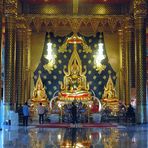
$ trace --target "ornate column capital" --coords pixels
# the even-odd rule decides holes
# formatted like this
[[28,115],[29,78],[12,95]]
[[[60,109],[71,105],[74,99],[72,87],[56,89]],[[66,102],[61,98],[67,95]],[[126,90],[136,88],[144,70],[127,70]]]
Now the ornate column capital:
[[17,17],[16,22],[16,28],[19,29],[26,29],[26,19],[23,17]]
[[134,14],[135,18],[138,17],[146,17],[147,15],[147,0],[134,0]]
[[17,13],[17,0],[4,0],[4,13],[7,15],[16,15]]
[[132,17],[126,17],[125,20],[125,29],[127,30],[131,29],[130,30],[134,28],[134,18]]

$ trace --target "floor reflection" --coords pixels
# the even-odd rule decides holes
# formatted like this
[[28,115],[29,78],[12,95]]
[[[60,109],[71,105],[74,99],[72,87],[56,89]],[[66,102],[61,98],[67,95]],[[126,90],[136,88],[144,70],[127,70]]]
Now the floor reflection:
[[68,129],[60,128],[61,129],[55,128],[52,129],[48,128],[43,128],[27,127],[29,128],[21,127],[6,127],[1,131],[0,132],[0,148],[54,148],[126,148],[144,148],[148,147],[147,140],[148,130],[147,125],[143,126],[120,126],[117,128],[89,128],[91,129],[83,128],[72,128]]

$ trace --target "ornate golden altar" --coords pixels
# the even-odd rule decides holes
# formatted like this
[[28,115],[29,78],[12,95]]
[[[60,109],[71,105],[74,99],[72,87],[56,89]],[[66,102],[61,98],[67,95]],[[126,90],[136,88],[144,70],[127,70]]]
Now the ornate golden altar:
[[72,37],[67,40],[67,42],[74,45],[74,48],[72,54],[68,63],[67,72],[65,68],[63,71],[64,71],[64,79],[62,84],[61,85],[61,90],[58,95],[58,103],[65,104],[67,104],[73,101],[78,101],[84,103],[88,103],[92,104],[92,97],[90,92],[89,91],[89,82],[88,84],[85,74],[86,74],[86,70],[85,68],[83,72],[82,65],[82,63],[78,53],[77,50],[77,44],[80,43],[80,44],[82,43],[82,39],[77,36],[78,35],[73,35]]

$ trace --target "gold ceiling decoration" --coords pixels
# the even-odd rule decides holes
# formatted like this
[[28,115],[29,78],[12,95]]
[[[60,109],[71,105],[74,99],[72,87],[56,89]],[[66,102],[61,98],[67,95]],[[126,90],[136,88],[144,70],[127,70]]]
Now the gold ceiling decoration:
[[37,17],[36,19],[32,20],[35,25],[35,27],[38,33],[40,31],[41,25],[42,22],[41,22],[40,18]]
[[[105,32],[107,31],[111,32],[115,32],[124,27],[128,17],[129,18],[131,17],[127,16],[122,16],[124,15],[116,16],[110,16],[106,15],[102,16],[76,16],[57,16],[33,15],[28,15],[24,16],[21,17],[24,17],[26,20],[26,22],[25,22],[27,26],[30,26],[33,31],[45,31],[49,32],[49,31],[53,32],[57,35],[63,36],[67,35],[71,32],[78,33],[78,32],[86,36],[88,36],[95,35],[99,30],[101,28],[103,29],[101,31]],[[42,26],[44,26],[44,30],[42,30]],[[22,16],[17,16],[20,17]]]
[[97,33],[98,26],[100,22],[99,23],[98,19],[94,18],[91,20],[91,26],[95,35],[96,31]]
[[74,18],[72,19],[68,19],[68,21],[70,24],[70,26],[72,30],[72,32],[77,33],[78,33],[79,30],[82,22],[84,20],[81,18]]

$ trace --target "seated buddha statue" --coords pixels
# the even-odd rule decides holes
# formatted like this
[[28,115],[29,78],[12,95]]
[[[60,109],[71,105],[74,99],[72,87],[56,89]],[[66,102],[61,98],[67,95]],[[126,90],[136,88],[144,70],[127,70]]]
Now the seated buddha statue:
[[65,74],[64,78],[64,82],[61,86],[61,89],[69,92],[84,91],[88,91],[89,89],[89,87],[86,81],[86,75],[85,77],[86,71],[86,69],[83,73],[82,70],[82,66],[81,61],[76,49],[74,49],[74,50],[68,64],[68,71],[67,73],[64,69],[64,74]]
[[32,98],[29,100],[30,104],[29,102],[30,106],[30,111],[31,115],[33,118],[37,118],[38,116],[37,108],[39,104],[40,103],[44,104],[42,105],[47,107],[48,105],[47,94],[46,96],[45,87],[44,89],[43,85],[40,75],[39,76],[33,91]]
[[110,75],[107,83],[105,87],[104,88],[104,93],[102,97],[102,102],[104,106],[105,104],[105,106],[110,108],[114,113],[117,111],[118,111],[119,101],[119,100],[116,95],[116,93],[113,82],[111,78],[111,77]]
[[103,98],[106,98],[111,99],[116,98],[116,94],[114,86],[110,75],[107,83],[108,84],[104,87],[104,91]]
[[75,43],[74,45],[74,49],[70,59],[68,63],[68,70],[67,72],[64,68],[64,80],[62,84],[61,85],[61,93],[60,91],[59,96],[60,100],[70,100],[72,101],[77,99],[78,101],[85,100],[90,100],[90,94],[88,90],[89,90],[89,84],[87,83],[85,73],[86,75],[86,68],[83,72],[82,69],[82,65],[81,60],[78,54]]
[[34,87],[32,98],[32,101],[37,102],[42,102],[46,101],[47,97],[45,90],[45,87],[44,89],[42,81],[39,75],[37,82],[36,83],[35,89]]

